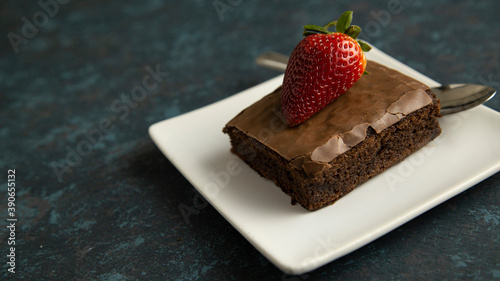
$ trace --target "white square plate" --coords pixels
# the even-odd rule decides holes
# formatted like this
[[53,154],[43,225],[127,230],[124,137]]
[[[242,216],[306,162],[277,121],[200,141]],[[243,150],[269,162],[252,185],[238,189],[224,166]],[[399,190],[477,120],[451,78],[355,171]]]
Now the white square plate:
[[[229,137],[222,133],[223,126],[239,112],[275,89],[282,83],[282,75],[218,102],[177,117],[159,122],[150,127],[149,132],[156,145],[201,194],[251,243],[267,258],[279,268],[289,274],[301,274],[319,267],[363,246],[492,175],[500,170],[500,114],[484,106],[441,118],[442,135],[404,161],[365,183],[332,205],[314,212],[309,212],[298,205],[292,206],[288,195],[284,194],[274,183],[261,177],[230,152]],[[367,55],[370,60],[377,61],[417,79],[432,87],[439,84],[373,47]]]

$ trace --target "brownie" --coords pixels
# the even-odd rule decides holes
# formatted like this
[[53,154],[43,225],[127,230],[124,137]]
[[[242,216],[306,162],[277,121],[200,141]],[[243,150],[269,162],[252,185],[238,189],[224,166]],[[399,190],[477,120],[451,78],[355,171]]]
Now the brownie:
[[245,109],[226,124],[222,131],[229,135],[233,153],[237,155],[260,175],[274,181],[284,192],[291,196],[293,203],[297,202],[308,210],[316,210],[331,204],[354,189],[358,185],[379,174],[421,148],[442,133],[438,121],[440,106],[439,101],[428,86],[395,70],[386,67],[373,61],[368,61],[367,70],[371,74],[362,76],[347,92],[300,125],[295,127],[288,127],[281,111],[281,87]]

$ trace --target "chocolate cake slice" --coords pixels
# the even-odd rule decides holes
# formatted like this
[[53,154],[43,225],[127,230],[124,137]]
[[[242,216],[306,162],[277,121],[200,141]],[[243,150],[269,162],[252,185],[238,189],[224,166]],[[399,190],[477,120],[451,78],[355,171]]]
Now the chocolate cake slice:
[[438,121],[440,107],[439,102],[429,87],[401,73],[370,60],[367,67],[369,74],[362,77],[346,93],[300,125],[295,127],[288,127],[281,111],[279,88],[244,110],[227,123],[222,132],[229,134],[232,147],[231,151],[238,156],[262,176],[272,180],[286,193],[292,197],[292,203],[297,202],[310,211],[330,205],[362,183],[379,174],[421,148],[439,135],[441,131]]

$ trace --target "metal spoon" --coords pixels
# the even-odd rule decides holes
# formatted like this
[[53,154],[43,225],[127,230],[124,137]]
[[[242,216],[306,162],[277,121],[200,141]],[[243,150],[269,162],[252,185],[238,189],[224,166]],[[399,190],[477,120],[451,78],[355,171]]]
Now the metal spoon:
[[[440,115],[446,115],[466,110],[482,104],[492,98],[496,94],[496,90],[493,88],[488,86],[471,84],[451,84],[430,88],[441,102],[441,108]],[[274,52],[269,52],[261,55],[255,60],[257,64],[265,67],[284,72],[288,61],[288,56]]]

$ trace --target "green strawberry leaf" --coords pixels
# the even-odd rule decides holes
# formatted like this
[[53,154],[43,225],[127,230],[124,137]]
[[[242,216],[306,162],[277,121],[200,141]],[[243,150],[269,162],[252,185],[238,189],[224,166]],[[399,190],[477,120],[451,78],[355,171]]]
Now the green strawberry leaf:
[[311,35],[318,34],[317,32],[304,31],[302,35],[306,37],[307,36]]
[[369,52],[367,51],[371,50],[371,46],[370,46],[366,43],[360,40],[357,40],[357,41],[359,44],[361,48],[364,52]]
[[328,29],[332,26],[336,26],[337,22],[338,21],[333,21],[324,26],[325,29]]
[[360,27],[356,25],[351,25],[353,26],[348,27],[346,31],[345,30],[345,34],[351,36],[353,39],[357,39],[361,31],[361,29]]
[[353,12],[351,11],[347,11],[343,13],[339,18],[336,25],[336,31],[342,33],[343,33],[347,30],[350,25],[352,20],[352,16]]
[[307,36],[308,35],[310,35],[316,33],[328,34],[332,32],[328,31],[325,27],[323,27],[315,25],[305,25],[304,28],[304,32],[303,34]]

